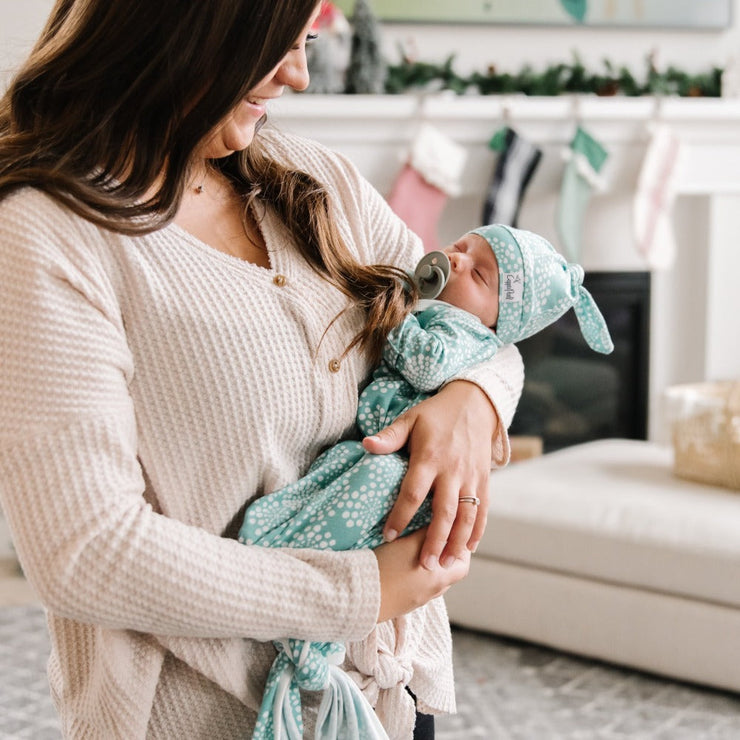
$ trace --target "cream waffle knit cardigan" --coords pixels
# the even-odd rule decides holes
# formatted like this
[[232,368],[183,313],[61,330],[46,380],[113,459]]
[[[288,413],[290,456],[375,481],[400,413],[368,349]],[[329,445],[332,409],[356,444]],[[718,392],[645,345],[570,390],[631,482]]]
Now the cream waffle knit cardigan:
[[[24,570],[47,608],[52,645],[48,676],[67,738],[232,738],[249,736],[274,651],[269,641],[288,635],[314,640],[359,641],[373,631],[380,602],[376,559],[370,551],[342,553],[249,548],[223,536],[250,498],[276,489],[300,477],[320,451],[351,431],[360,387],[371,370],[357,352],[336,363],[361,321],[357,311],[348,311],[323,335],[331,319],[345,307],[345,299],[306,266],[269,208],[261,224],[269,252],[270,270],[216,252],[174,224],[148,236],[131,237],[100,230],[34,189],[23,189],[0,201],[0,496]],[[328,186],[342,238],[361,260],[411,266],[420,255],[420,244],[346,160],[313,143],[265,130],[262,134],[277,159],[310,172]],[[441,598],[413,614],[409,625],[424,632],[409,681],[423,711],[454,711],[449,631]],[[513,347],[464,375],[487,391],[508,426],[522,386],[521,358]],[[495,446],[499,464],[509,455],[504,430]]]

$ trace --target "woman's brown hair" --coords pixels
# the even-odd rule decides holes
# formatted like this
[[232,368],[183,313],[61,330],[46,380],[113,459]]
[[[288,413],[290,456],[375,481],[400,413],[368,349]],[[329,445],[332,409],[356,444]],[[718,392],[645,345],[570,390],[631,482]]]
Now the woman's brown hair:
[[[206,3],[170,0],[57,0],[40,38],[0,103],[0,196],[21,185],[30,184],[44,190],[81,215],[106,228],[135,233],[160,226],[174,217],[195,149],[209,131],[277,64],[295,42],[316,5],[316,0],[210,0]],[[160,183],[152,198],[143,199],[155,183]]]
[[244,178],[249,182],[258,183],[250,196],[264,199],[274,207],[300,246],[304,257],[315,271],[324,276],[365,313],[365,324],[346,349],[345,355],[356,346],[367,352],[371,363],[376,364],[381,358],[383,344],[389,332],[402,322],[418,299],[418,290],[406,272],[391,265],[364,265],[355,260],[344,245],[336,225],[327,191],[312,177],[304,172],[286,169],[269,159],[256,141],[237,156],[226,160],[225,172],[238,180]]
[[[40,188],[89,221],[113,231],[137,235],[163,227],[176,215],[198,144],[248,92],[274,68],[293,45],[316,7],[317,0],[210,0],[196,3],[179,0],[57,0],[42,35],[0,102],[0,199],[25,184]],[[367,313],[368,322],[349,347],[359,344],[376,361],[387,332],[405,316],[415,297],[403,273],[391,267],[360,265],[350,254],[334,225],[326,190],[307,173],[291,171],[268,159],[255,141],[247,150],[220,161],[218,166],[240,184],[247,202],[257,196],[277,209],[309,263]]]

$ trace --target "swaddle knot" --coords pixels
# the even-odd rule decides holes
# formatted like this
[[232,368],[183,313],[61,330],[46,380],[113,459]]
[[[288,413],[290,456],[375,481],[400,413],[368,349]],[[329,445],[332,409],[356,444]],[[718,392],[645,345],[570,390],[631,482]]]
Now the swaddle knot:
[[571,287],[571,292],[574,298],[578,298],[581,293],[581,287],[583,283],[585,274],[583,267],[579,264],[573,263],[569,263],[566,265],[570,275]]
[[377,683],[379,690],[391,689],[397,686],[407,686],[413,675],[413,669],[409,660],[401,659],[389,653],[379,652],[377,663],[373,668],[371,674],[371,678]]
[[331,664],[339,665],[343,661],[345,652],[343,646],[337,643],[321,643],[292,639],[280,642],[280,646],[294,667],[293,681],[302,689],[313,691],[320,691],[325,689],[329,680],[329,669]]

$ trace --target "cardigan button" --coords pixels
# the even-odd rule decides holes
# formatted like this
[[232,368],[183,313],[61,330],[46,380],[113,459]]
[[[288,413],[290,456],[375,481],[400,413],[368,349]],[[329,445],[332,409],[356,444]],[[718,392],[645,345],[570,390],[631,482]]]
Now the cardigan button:
[[335,358],[329,361],[328,366],[330,372],[335,373],[339,372],[341,365],[341,361]]
[[281,287],[285,286],[287,279],[285,276],[286,275],[278,274],[273,277],[273,282],[276,286]]

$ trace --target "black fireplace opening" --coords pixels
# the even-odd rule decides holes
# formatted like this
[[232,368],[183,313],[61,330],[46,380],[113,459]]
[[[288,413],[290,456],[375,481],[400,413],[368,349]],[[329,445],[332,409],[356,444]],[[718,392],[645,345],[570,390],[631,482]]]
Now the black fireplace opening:
[[602,355],[590,349],[583,338],[572,310],[555,323],[536,335],[517,344],[524,360],[525,380],[523,392],[510,430],[511,434],[541,437],[545,452],[601,438],[647,439],[647,423],[650,303],[650,272],[595,272],[586,273],[584,285],[594,298],[606,320],[615,348],[611,355]]

